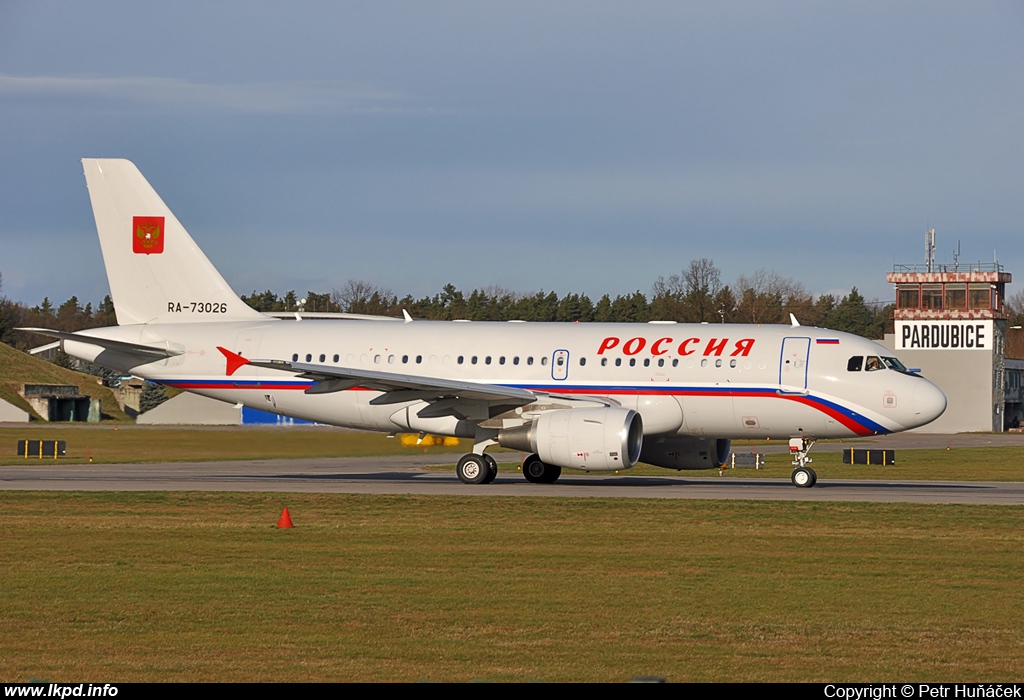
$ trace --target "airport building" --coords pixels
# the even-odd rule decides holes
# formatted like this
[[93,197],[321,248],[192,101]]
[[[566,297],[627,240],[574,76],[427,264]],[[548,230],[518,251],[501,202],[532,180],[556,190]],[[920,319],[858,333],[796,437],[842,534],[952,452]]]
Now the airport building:
[[1018,328],[1007,328],[1008,315],[1004,306],[1005,288],[1012,278],[998,263],[962,265],[935,265],[934,260],[934,232],[930,231],[925,265],[897,265],[886,279],[895,285],[894,334],[886,334],[882,344],[893,350],[908,367],[917,368],[944,391],[948,400],[947,409],[941,417],[918,431],[937,433],[988,431],[1001,432],[1009,428],[1017,428],[1024,419],[1024,407],[1021,387],[1024,374],[1024,359],[1007,356],[1008,331],[1014,342],[1022,331]]

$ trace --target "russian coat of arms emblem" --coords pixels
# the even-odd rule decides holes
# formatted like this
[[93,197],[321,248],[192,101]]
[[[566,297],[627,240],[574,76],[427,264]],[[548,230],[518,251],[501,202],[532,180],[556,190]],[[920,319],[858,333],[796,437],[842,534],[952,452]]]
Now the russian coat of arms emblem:
[[132,230],[133,252],[137,254],[161,254],[164,249],[164,217],[142,217],[138,216],[133,218]]

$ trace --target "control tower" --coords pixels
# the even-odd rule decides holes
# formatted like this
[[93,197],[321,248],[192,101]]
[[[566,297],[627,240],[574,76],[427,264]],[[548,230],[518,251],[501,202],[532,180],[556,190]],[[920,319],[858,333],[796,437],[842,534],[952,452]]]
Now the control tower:
[[953,265],[936,265],[934,261],[934,229],[926,233],[926,263],[922,265],[896,265],[886,279],[895,285],[894,335],[886,335],[883,344],[892,349],[908,367],[918,368],[945,392],[949,404],[943,416],[921,430],[928,432],[1003,431],[1006,421],[1006,372],[1005,347],[1007,314],[1004,308],[1005,287],[1013,278],[998,262],[961,264],[955,255]]

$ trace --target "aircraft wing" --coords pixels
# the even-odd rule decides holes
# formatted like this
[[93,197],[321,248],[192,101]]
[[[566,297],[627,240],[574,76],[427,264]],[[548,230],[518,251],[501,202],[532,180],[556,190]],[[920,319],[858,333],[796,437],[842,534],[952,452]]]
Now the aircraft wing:
[[537,395],[525,389],[489,384],[458,381],[438,378],[279,360],[251,360],[247,363],[257,367],[293,372],[300,377],[317,381],[304,393],[311,394],[330,393],[360,387],[386,393],[372,402],[376,404],[399,403],[412,400],[436,401],[443,399],[465,399],[513,405],[526,405],[536,401]]

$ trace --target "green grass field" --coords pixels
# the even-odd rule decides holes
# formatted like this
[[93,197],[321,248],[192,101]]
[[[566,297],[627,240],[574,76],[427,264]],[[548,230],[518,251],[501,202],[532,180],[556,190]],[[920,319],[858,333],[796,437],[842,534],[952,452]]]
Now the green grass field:
[[14,428],[0,428],[0,466],[25,462],[17,454],[17,441],[22,440],[64,440],[67,444],[67,456],[61,460],[70,463],[84,463],[90,458],[97,463],[158,462],[258,459],[433,453],[453,453],[453,462],[472,447],[468,442],[458,446],[405,446],[400,439],[388,439],[384,434],[327,428],[213,427],[209,428],[129,426],[104,424],[86,426],[54,425],[30,425]]
[[[1016,507],[574,499],[491,498],[227,493],[56,493],[0,492],[5,527],[0,556],[0,681],[72,681],[620,681],[644,674],[672,681],[1019,681],[1024,667],[1024,511]],[[273,525],[287,504],[296,529],[278,531]]]
[[[650,674],[674,681],[1018,681],[1024,671],[1024,508],[1013,507],[897,504],[390,496],[332,494],[0,492],[4,529],[0,560],[0,681],[417,681],[617,681]],[[104,426],[32,426],[0,430],[0,444],[10,447],[0,464],[22,463],[13,455],[16,439],[66,439],[71,462],[84,462],[86,445],[95,461],[120,462],[448,452],[454,458],[468,446],[410,447],[376,434],[324,429],[172,429]],[[814,466],[821,477],[1024,481],[1024,449],[900,450],[897,467],[842,466],[839,453],[817,453]],[[767,470],[727,470],[724,477],[789,476],[788,455],[770,455]],[[297,528],[279,531],[273,524],[287,505]],[[666,470],[640,466],[626,474],[674,475]],[[513,469],[517,453],[497,454],[503,470]]]

